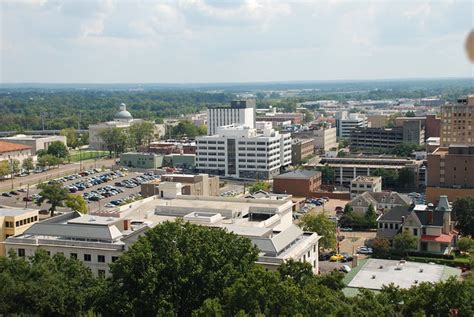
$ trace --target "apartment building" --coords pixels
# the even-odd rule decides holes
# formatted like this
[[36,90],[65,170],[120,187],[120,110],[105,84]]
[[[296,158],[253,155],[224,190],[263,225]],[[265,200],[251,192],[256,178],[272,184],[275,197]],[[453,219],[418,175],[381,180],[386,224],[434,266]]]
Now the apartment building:
[[452,144],[463,144],[474,145],[474,95],[470,95],[466,97],[459,98],[457,104],[446,104],[441,107],[441,146],[446,147]]
[[281,134],[273,129],[266,129],[259,133],[256,129],[240,125],[229,125],[227,126],[218,127],[215,135],[197,137],[196,167],[201,173],[215,174],[244,179],[270,179],[279,174],[281,168],[291,165],[291,139],[290,134]]
[[428,173],[427,174],[427,188],[426,193],[428,201],[434,203],[437,198],[442,194],[447,195],[450,201],[453,201],[460,197],[474,196],[474,145],[451,145],[448,147],[440,147],[432,153],[427,154]]
[[340,139],[350,139],[351,135],[351,131],[360,128],[364,128],[368,126],[367,118],[363,114],[353,113],[348,114],[347,111],[341,111],[336,114],[336,118],[337,138]]
[[242,125],[251,128],[255,128],[256,115],[255,114],[256,109],[255,100],[238,100],[232,101],[230,107],[209,107],[207,111],[207,123],[208,135],[213,135],[217,133],[217,128],[221,126],[226,126],[234,124],[238,125]]
[[0,256],[6,256],[5,247],[2,242],[8,238],[14,236],[21,234],[39,220],[38,210],[32,209],[22,208],[4,207],[0,207]]
[[292,164],[301,164],[303,160],[304,160],[309,157],[311,157],[314,153],[314,143],[312,139],[292,139]]
[[379,176],[358,176],[350,182],[350,187],[351,199],[363,193],[368,192],[382,192],[382,178]]

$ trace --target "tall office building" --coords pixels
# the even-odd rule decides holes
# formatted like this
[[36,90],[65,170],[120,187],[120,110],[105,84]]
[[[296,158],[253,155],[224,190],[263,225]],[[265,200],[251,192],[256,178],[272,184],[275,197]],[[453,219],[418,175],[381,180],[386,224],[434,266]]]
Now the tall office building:
[[349,139],[351,135],[351,131],[360,128],[364,128],[368,126],[367,118],[363,115],[357,113],[353,113],[347,114],[347,111],[342,111],[336,114],[336,118],[337,138],[340,139]]
[[225,126],[234,124],[246,126],[250,128],[255,128],[255,124],[256,118],[255,111],[256,107],[255,100],[240,100],[236,101],[232,101],[230,107],[209,107],[207,111],[208,135],[213,135],[217,132],[217,128],[221,126]]
[[459,98],[457,104],[446,104],[441,107],[442,114],[441,117],[441,129],[440,142],[441,146],[446,147],[452,144],[459,144],[474,145],[474,94],[467,97]]
[[241,125],[218,126],[216,135],[196,137],[197,148],[196,155],[196,168],[200,171],[211,174],[217,174],[232,177],[247,179],[270,179],[274,176],[280,174],[280,168],[291,164],[291,139],[290,134],[281,134],[273,129],[265,129],[260,132],[256,129]]

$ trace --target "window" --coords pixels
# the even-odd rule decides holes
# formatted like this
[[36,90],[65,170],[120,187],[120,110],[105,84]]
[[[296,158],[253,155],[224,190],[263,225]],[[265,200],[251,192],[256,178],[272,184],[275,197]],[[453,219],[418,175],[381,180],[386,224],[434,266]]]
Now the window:
[[77,253],[71,253],[70,255],[70,259],[71,258],[77,259]]
[[84,254],[84,261],[89,262],[91,261],[91,255],[89,254]]
[[116,256],[112,256],[111,258],[112,262],[114,262],[118,260],[118,257]]
[[392,228],[393,230],[393,224],[391,222],[389,226],[391,230]]
[[379,228],[382,229],[383,227],[383,223],[379,223]]
[[19,249],[18,250],[18,256],[23,257],[25,256],[25,249],[21,248]]
[[418,235],[418,229],[414,228],[413,231],[413,235],[416,236]]
[[399,224],[395,224],[395,229],[399,230],[397,229],[399,229]]
[[104,263],[105,261],[105,256],[103,255],[98,255],[97,259],[99,263]]

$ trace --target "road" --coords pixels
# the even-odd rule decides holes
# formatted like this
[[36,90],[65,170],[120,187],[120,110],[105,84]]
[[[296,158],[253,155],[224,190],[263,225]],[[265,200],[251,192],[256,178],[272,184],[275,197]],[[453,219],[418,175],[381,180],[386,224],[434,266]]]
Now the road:
[[[28,184],[31,186],[53,178],[58,178],[67,175],[76,173],[80,171],[81,164],[79,162],[75,163],[72,163],[58,166],[60,168],[54,168],[45,172],[39,173],[31,173],[30,175],[23,177],[15,177],[13,180],[13,188],[16,189],[24,187],[25,189]],[[90,160],[82,162],[82,170],[86,170],[91,168],[110,167],[115,163],[115,159],[106,159],[104,160]],[[6,180],[0,181],[0,192],[3,192],[12,190],[12,182],[10,178]]]

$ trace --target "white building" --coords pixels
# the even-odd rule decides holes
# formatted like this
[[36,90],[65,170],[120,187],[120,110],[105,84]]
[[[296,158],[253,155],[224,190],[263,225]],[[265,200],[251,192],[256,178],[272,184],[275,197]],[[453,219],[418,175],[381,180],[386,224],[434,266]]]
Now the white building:
[[318,273],[318,242],[321,236],[312,232],[305,232],[293,224],[291,196],[278,199],[263,199],[182,195],[173,188],[169,188],[169,194],[164,194],[168,199],[161,199],[157,196],[122,207],[120,212],[113,214],[116,217],[83,215],[74,212],[62,215],[34,224],[21,235],[10,237],[4,242],[8,253],[11,248],[21,256],[30,256],[40,247],[51,254],[62,253],[66,256],[78,258],[97,275],[109,275],[108,265],[114,261],[136,241],[146,230],[165,221],[173,221],[179,218],[194,224],[225,229],[236,234],[248,237],[260,250],[257,262],[270,269],[275,269],[281,264],[290,259],[297,261],[305,261],[311,264],[314,273]]
[[[100,138],[100,133],[104,130],[110,128],[121,128],[125,129],[130,127],[131,125],[144,122],[144,119],[134,119],[130,113],[130,112],[126,110],[126,106],[123,102],[120,106],[120,111],[115,114],[113,121],[112,121],[89,125],[89,141],[90,149],[95,150],[106,150],[106,146],[101,137]],[[164,134],[164,125],[155,124],[155,135],[159,136]]]
[[217,128],[221,126],[225,126],[235,124],[242,125],[251,128],[255,128],[256,117],[255,114],[255,100],[241,100],[237,101],[231,101],[231,107],[209,107],[207,111],[207,121],[208,135],[213,135],[217,132]]
[[342,111],[338,113],[337,112],[336,117],[337,137],[344,139],[350,139],[351,131],[358,128],[363,128],[368,126],[368,124],[366,116],[357,113],[353,113],[347,114],[347,111]]
[[350,182],[350,187],[351,199],[365,192],[382,192],[382,178],[379,176],[358,176]]
[[318,130],[314,130],[314,143],[315,149],[320,151],[325,152],[338,147],[337,138],[337,133],[336,128],[327,128],[325,129],[323,128]]
[[216,135],[196,137],[197,148],[196,153],[196,168],[201,171],[206,173],[223,175],[229,177],[248,179],[270,179],[274,176],[280,174],[280,168],[291,164],[291,139],[290,134],[281,134],[273,129],[263,129],[260,134],[256,129],[240,125],[230,125],[217,128]]
[[47,150],[50,144],[53,142],[59,141],[65,145],[67,145],[67,140],[66,136],[58,135],[49,136],[47,135],[29,135],[20,134],[9,137],[2,138],[2,140],[12,143],[26,145],[32,147],[32,153],[35,154],[40,150]]

